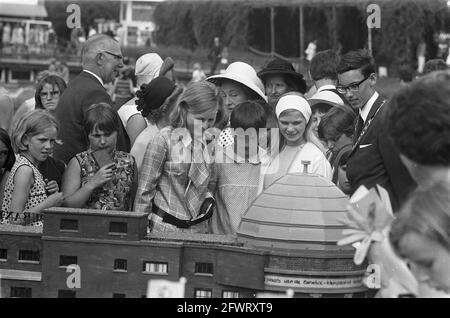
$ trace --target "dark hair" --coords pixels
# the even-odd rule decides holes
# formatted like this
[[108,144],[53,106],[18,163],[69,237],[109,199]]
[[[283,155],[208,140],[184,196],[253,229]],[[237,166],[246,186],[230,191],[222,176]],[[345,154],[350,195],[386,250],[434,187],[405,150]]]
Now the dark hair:
[[368,51],[364,49],[360,49],[360,50],[348,52],[342,56],[340,61],[337,67],[337,73],[340,74],[352,70],[356,70],[360,69],[361,72],[364,77],[368,77],[370,74],[375,73],[375,67],[372,56],[370,55]]
[[0,168],[0,169],[3,168],[7,171],[11,171],[12,168],[15,162],[15,155],[12,147],[11,140],[7,132],[7,131],[2,128],[0,128],[0,141],[4,143],[7,148],[8,152],[7,158],[4,166]]
[[388,132],[401,153],[415,162],[420,164],[433,166],[438,165],[450,166],[450,73],[443,71],[432,73],[413,82],[408,86],[401,88],[388,102],[385,113]]
[[449,69],[449,67],[443,59],[434,59],[427,61],[424,65],[423,71],[423,75],[425,75],[435,71],[441,70],[445,70]]
[[249,101],[238,104],[233,110],[230,117],[230,127],[235,129],[240,128],[246,130],[249,128],[256,128],[254,129],[266,128],[267,113],[263,105],[264,101],[257,100],[253,101]]
[[409,233],[414,233],[431,241],[440,245],[448,251],[450,251],[450,184],[445,181],[433,184],[433,186],[417,190],[403,206],[400,212],[396,213],[396,218],[392,224],[389,237],[391,243],[395,251],[400,254],[400,244],[403,237]]
[[332,104],[324,102],[319,102],[311,106],[312,115],[313,114],[318,113],[326,114],[333,106]]
[[409,83],[410,82],[413,80],[414,71],[413,70],[409,65],[405,64],[400,66],[398,71],[399,77],[399,78],[405,82]]
[[84,117],[84,131],[87,137],[91,132],[93,132],[95,128],[102,131],[106,134],[110,134],[114,132],[118,132],[120,125],[120,118],[116,111],[113,108],[113,107],[106,103],[98,103],[90,106],[87,110]]
[[[305,94],[306,90],[306,85],[305,81],[301,84],[298,84],[294,77],[287,74],[280,74],[280,76],[282,76],[288,88],[287,92],[296,91],[301,92],[299,93]],[[304,85],[302,84],[304,83],[305,83]]]
[[330,50],[326,50],[317,53],[311,61],[310,66],[310,73],[313,80],[316,81],[323,79],[337,80],[337,74],[336,69],[339,62],[339,57],[334,51]]
[[336,141],[344,134],[349,137],[353,134],[354,126],[356,115],[349,105],[341,105],[337,107],[334,107],[322,117],[318,127],[318,135],[320,139],[325,140],[331,140]]
[[45,109],[42,103],[41,99],[40,94],[45,84],[49,84],[53,86],[52,87],[56,86],[58,87],[60,91],[60,95],[62,94],[67,87],[66,83],[65,83],[64,79],[57,75],[53,74],[44,77],[38,82],[35,93],[35,109]]

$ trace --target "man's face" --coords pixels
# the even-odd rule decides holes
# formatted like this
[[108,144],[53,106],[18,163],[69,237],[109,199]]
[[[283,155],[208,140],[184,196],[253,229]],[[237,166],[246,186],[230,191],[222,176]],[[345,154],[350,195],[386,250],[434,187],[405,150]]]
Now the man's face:
[[119,76],[120,70],[123,66],[123,59],[121,50],[119,44],[115,42],[111,42],[105,50],[101,51],[103,56],[102,59],[103,64],[102,65],[102,79],[105,83],[114,82],[115,78]]
[[338,89],[341,87],[345,88],[345,96],[351,105],[355,109],[361,109],[367,102],[374,93],[374,87],[376,83],[376,78],[375,74],[372,74],[367,78],[362,74],[360,69],[355,70],[351,70],[340,74],[338,74]]

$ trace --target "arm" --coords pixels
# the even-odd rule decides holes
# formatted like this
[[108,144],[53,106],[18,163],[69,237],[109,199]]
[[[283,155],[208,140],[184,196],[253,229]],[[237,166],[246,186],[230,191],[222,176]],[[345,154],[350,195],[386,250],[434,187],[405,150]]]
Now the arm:
[[168,149],[166,141],[162,135],[157,135],[147,146],[139,178],[138,187],[135,200],[134,211],[147,212],[151,212],[152,206],[152,202],[156,193],[156,188],[162,173],[167,157]]
[[[26,203],[28,199],[28,196],[34,182],[34,177],[32,168],[27,166],[20,166],[16,171],[14,178],[14,190],[12,194],[10,210],[12,212],[24,212]],[[62,200],[62,193],[55,193],[47,198],[45,201],[27,210],[27,212],[34,213],[39,213],[43,210],[60,204]]]
[[131,145],[133,145],[136,139],[139,135],[147,126],[147,124],[144,117],[139,113],[132,115],[128,120],[125,128],[128,134],[130,139]]
[[75,156],[69,163],[63,178],[63,187],[62,185],[63,192],[66,198],[66,206],[74,208],[82,208],[88,200],[93,191],[98,187],[111,180],[113,172],[111,168],[113,164],[109,164],[103,167],[87,182],[83,185],[81,185],[81,168]]

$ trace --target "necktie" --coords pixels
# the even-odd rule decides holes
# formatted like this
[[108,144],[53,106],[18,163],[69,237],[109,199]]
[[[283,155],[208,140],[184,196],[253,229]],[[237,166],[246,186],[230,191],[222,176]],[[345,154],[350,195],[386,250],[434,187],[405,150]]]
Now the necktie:
[[209,176],[209,170],[207,164],[204,159],[203,154],[203,147],[202,143],[197,143],[193,142],[192,161],[188,173],[189,181],[188,186],[186,190],[185,196],[186,200],[188,206],[192,217],[196,217],[199,212],[198,210],[203,199],[203,197],[206,192],[207,183]]
[[360,114],[357,118],[357,122],[355,128],[353,139],[353,142],[354,144],[359,137],[364,127],[364,121]]

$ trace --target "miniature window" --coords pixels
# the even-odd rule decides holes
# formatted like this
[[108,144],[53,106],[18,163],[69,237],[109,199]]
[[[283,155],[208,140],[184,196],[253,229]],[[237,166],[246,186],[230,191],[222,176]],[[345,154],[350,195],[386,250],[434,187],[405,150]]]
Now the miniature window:
[[195,289],[194,292],[194,298],[211,298],[212,296],[212,289]]
[[232,291],[228,291],[224,290],[222,293],[222,298],[239,298],[239,292]]
[[125,222],[110,222],[109,231],[110,233],[127,234],[127,223]]
[[60,255],[59,262],[59,266],[62,267],[66,267],[73,264],[78,264],[77,257],[78,256],[74,256]]
[[112,298],[126,298],[126,295],[122,293],[113,293]]
[[76,292],[72,290],[58,290],[58,298],[76,298]]
[[143,265],[143,272],[150,273],[167,274],[168,272],[168,263],[160,262],[144,262]]
[[10,292],[10,297],[15,298],[31,298],[32,296],[32,288],[24,287],[11,287]]
[[213,274],[213,264],[211,263],[195,263],[195,273],[198,274]]
[[114,262],[114,270],[127,271],[127,260],[123,259],[115,259]]
[[40,262],[40,252],[35,250],[19,250],[19,255],[18,259],[19,261],[34,262]]
[[0,260],[7,260],[7,249],[0,249]]
[[60,222],[60,230],[67,231],[78,231],[78,220],[70,219],[61,219]]

